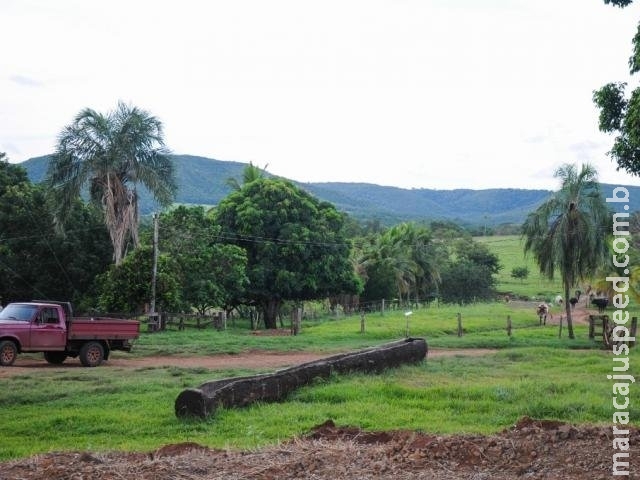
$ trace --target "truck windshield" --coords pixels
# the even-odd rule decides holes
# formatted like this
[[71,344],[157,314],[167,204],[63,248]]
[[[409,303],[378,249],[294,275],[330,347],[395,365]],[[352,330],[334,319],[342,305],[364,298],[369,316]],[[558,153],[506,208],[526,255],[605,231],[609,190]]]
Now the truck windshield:
[[15,320],[28,322],[32,319],[38,307],[34,305],[8,304],[0,313],[0,320]]

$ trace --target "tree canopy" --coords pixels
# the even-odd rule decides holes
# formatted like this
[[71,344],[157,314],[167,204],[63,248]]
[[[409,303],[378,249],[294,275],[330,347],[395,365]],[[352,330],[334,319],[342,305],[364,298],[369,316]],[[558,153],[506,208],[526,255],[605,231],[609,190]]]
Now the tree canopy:
[[223,200],[215,211],[215,220],[223,228],[221,233],[228,242],[243,247],[247,253],[247,276],[249,280],[244,302],[257,305],[263,310],[266,328],[277,328],[276,319],[283,301],[288,300],[298,301],[321,298],[340,293],[359,293],[360,285],[349,259],[350,245],[343,231],[344,218],[331,204],[320,201],[286,180],[271,178],[258,178],[246,184]]
[[440,296],[443,302],[463,304],[479,301],[485,301],[493,298],[494,294],[495,279],[494,275],[498,273],[501,268],[498,257],[489,251],[486,245],[476,242],[472,238],[466,237],[455,241],[447,261],[442,271],[441,278]]
[[4,155],[0,154],[0,233],[0,301],[4,302],[37,298],[58,298],[71,300],[81,309],[93,303],[92,296],[95,276],[104,271],[109,263],[109,240],[105,227],[94,209],[78,200],[71,203],[67,218],[67,234],[63,235],[54,227],[53,210],[42,186],[31,184],[24,169],[18,165],[9,164]]
[[[633,175],[640,176],[640,88],[635,88],[627,97],[626,90],[627,84],[623,82],[612,82],[605,85],[593,93],[593,101],[599,109],[599,129],[603,132],[615,135],[613,146],[609,153],[610,157],[618,164],[618,170],[622,169]],[[637,32],[632,41],[632,53],[629,59],[629,70],[631,75],[638,73],[640,69],[640,23]],[[605,4],[611,4],[622,8],[631,4],[633,0],[604,0]]]
[[170,255],[175,261],[174,266],[182,291],[183,310],[187,311],[194,308],[201,314],[214,307],[230,307],[238,297],[241,297],[247,283],[246,270],[247,259],[245,251],[240,246],[226,244],[220,234],[221,228],[201,206],[179,206],[161,215],[159,221],[159,251]]

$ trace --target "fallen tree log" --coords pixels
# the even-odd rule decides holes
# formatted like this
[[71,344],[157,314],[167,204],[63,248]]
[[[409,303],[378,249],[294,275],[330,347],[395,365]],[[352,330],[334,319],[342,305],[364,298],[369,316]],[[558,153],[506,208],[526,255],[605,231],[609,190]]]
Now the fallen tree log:
[[378,373],[386,369],[410,363],[417,363],[425,359],[428,350],[426,341],[421,338],[408,338],[402,340],[349,353],[336,355],[267,374],[222,379],[204,383],[197,388],[189,388],[182,391],[175,400],[175,414],[179,417],[198,417],[205,418],[213,414],[217,408],[243,407],[257,401],[270,402],[282,400],[294,390],[308,384],[315,379],[325,379],[336,373],[341,374],[352,372]]

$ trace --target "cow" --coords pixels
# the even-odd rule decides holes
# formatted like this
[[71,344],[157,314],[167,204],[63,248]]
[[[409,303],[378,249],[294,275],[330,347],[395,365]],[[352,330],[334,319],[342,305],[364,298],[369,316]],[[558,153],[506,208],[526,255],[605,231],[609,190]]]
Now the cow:
[[592,304],[598,307],[598,309],[599,313],[603,313],[608,305],[608,298],[604,297],[596,297],[591,300]]
[[545,304],[547,303],[542,303],[537,306],[537,314],[539,318],[540,325],[546,325],[546,321],[548,316],[550,316],[550,310],[549,305]]

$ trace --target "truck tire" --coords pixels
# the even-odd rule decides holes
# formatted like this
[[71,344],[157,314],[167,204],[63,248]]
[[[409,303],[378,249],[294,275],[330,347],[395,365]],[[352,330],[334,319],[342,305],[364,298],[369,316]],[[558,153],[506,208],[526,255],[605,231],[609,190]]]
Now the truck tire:
[[11,366],[15,361],[18,353],[16,344],[10,340],[5,340],[0,342],[0,366]]
[[56,351],[53,351],[49,352],[44,352],[44,357],[47,362],[51,364],[55,364],[57,365],[61,364],[66,360],[67,356],[68,355],[64,352]]
[[101,343],[93,341],[85,343],[81,348],[79,355],[82,365],[86,367],[94,367],[99,366],[102,362],[104,358],[104,349]]

